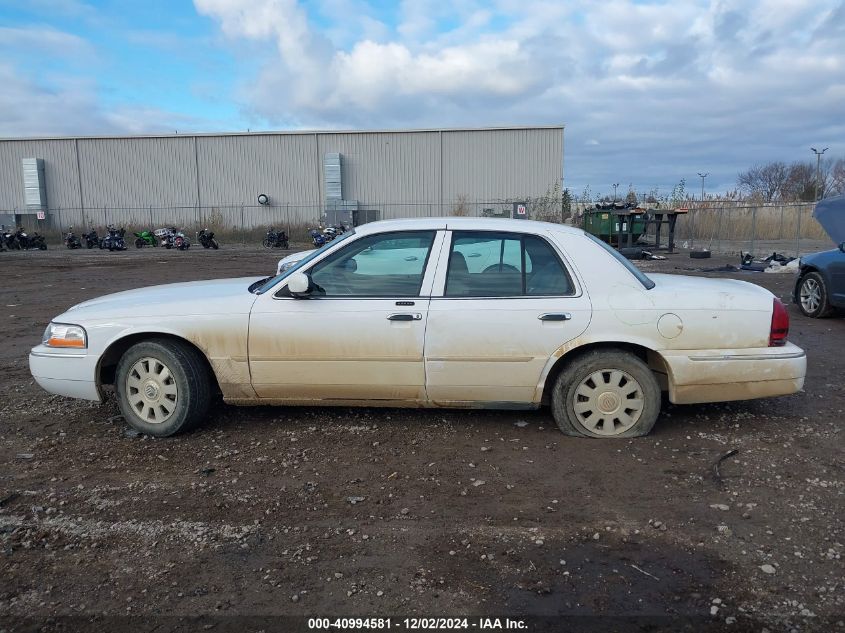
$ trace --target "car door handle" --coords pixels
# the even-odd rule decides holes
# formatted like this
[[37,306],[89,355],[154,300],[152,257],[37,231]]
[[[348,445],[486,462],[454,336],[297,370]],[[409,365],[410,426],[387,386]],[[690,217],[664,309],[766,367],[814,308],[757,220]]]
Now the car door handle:
[[386,318],[391,321],[415,321],[422,320],[422,314],[418,313],[395,313],[390,315]]
[[572,316],[570,313],[545,313],[538,316],[538,319],[542,321],[566,321],[571,320]]

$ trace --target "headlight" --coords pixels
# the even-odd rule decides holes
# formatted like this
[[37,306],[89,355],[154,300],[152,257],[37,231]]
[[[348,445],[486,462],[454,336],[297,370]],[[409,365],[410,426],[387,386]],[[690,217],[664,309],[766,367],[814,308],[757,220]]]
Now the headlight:
[[71,348],[82,349],[87,348],[87,336],[85,330],[81,326],[57,323],[50,323],[44,333],[42,340],[42,344],[49,347],[60,348]]

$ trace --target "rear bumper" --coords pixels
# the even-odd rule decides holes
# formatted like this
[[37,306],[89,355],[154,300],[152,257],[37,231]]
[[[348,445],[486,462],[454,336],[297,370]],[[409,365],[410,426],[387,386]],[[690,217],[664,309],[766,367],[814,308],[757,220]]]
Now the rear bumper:
[[38,346],[31,351],[29,358],[29,364],[31,373],[38,384],[49,393],[76,398],[98,401],[102,400],[95,378],[97,359],[87,354],[68,350],[55,350],[42,346]]
[[683,404],[743,400],[791,394],[802,390],[806,374],[806,356],[803,350],[790,343],[782,347],[729,350],[666,351],[661,354],[669,369],[669,398],[672,403]]

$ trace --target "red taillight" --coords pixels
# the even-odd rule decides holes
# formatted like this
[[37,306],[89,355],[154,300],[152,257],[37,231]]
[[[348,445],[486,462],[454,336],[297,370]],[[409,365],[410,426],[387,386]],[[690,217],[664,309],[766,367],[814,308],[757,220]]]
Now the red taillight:
[[781,346],[785,345],[789,329],[789,316],[786,307],[778,298],[774,298],[769,341],[769,346]]

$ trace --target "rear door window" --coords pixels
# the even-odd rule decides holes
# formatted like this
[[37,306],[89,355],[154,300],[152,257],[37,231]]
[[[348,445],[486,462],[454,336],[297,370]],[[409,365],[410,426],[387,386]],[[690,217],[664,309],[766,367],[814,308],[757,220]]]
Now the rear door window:
[[541,237],[514,233],[456,231],[453,234],[446,283],[445,295],[449,297],[511,297],[534,296],[563,296],[573,294],[573,285],[561,261],[549,243]]

